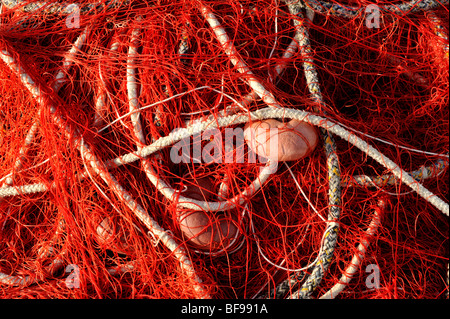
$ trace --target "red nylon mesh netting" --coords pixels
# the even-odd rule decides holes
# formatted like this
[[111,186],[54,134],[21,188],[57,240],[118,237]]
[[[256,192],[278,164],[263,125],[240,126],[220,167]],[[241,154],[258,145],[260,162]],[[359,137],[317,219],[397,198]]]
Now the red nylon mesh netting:
[[[402,13],[380,11],[379,27],[368,28],[364,9],[372,2],[363,0],[334,1],[330,3],[362,8],[356,16],[346,17],[311,6],[318,1],[308,1],[301,11],[310,14],[309,8],[316,8],[313,20],[301,20],[309,35],[313,65],[317,71],[323,104],[313,99],[305,75],[305,56],[297,49],[290,58],[282,58],[296,34],[293,17],[284,1],[99,1],[79,1],[72,12],[51,12],[60,2],[47,0],[41,8],[23,6],[32,1],[3,1],[0,17],[0,49],[4,57],[0,65],[0,189],[37,184],[47,190],[0,197],[0,297],[7,298],[194,298],[204,296],[215,298],[250,298],[273,295],[278,285],[297,275],[280,298],[293,296],[312,272],[322,244],[330,204],[327,157],[322,136],[313,154],[296,161],[281,163],[257,192],[227,212],[210,215],[232,214],[240,234],[233,245],[220,253],[200,252],[181,231],[177,213],[188,211],[177,207],[177,195],[168,200],[148,178],[141,160],[107,169],[133,200],[175,241],[175,253],[169,249],[115,190],[112,180],[95,171],[80,149],[82,142],[105,165],[115,158],[136,151],[137,143],[132,121],[127,75],[136,70],[137,96],[146,145],[200,119],[217,119],[223,110],[252,93],[247,74],[238,71],[202,13],[203,5],[212,11],[251,73],[275,98],[281,107],[312,112],[347,127],[408,173],[429,166],[429,177],[418,182],[447,203],[448,199],[449,90],[448,83],[448,0],[429,8]],[[344,139],[335,137],[341,184],[337,240],[328,265],[310,296],[319,298],[340,282],[361,242],[368,246],[350,281],[337,298],[445,298],[448,294],[448,216],[399,180],[387,185],[349,185],[355,175],[382,176],[392,172]],[[173,162],[170,146],[146,157],[156,176],[178,190],[206,177],[212,182],[211,201],[224,200],[217,195],[222,184],[228,186],[227,199],[238,195],[257,178],[263,162]],[[268,105],[255,94],[239,112],[247,115]],[[83,32],[87,34],[83,45],[72,55],[70,67],[62,68],[69,51]],[[33,95],[26,86],[25,72],[40,89],[40,96]],[[59,90],[55,89],[55,74],[64,69],[65,81]],[[377,213],[380,223],[371,236],[366,234]],[[192,268],[181,266],[178,251],[192,262]],[[283,62],[286,68],[277,78],[274,69]],[[29,144],[25,140],[34,124],[37,129]],[[380,9],[392,2],[378,1]],[[243,144],[244,159],[250,152]],[[130,48],[136,48],[136,54],[130,56]]]

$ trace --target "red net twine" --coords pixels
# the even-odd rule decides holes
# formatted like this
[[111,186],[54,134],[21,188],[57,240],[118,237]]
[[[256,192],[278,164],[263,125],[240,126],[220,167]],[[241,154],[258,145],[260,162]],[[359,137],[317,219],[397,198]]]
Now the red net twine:
[[[399,2],[354,0],[329,1],[232,0],[110,1],[100,0],[71,3],[55,1],[2,1],[0,15],[0,269],[0,298],[290,298],[307,285],[308,278],[319,277],[307,295],[313,298],[328,296],[345,299],[396,298],[448,298],[448,162],[449,124],[448,1]],[[263,158],[255,155],[242,135],[246,122],[256,122],[255,111],[269,107],[303,111],[326,118],[372,146],[447,205],[446,214],[392,174],[392,170],[342,138],[334,136],[338,186],[329,181],[330,166],[325,149],[324,131],[317,129],[318,145],[305,157],[280,163],[266,178],[260,174],[266,164]],[[317,275],[318,259],[327,248],[324,239],[332,206],[339,208],[337,237],[321,274]],[[205,124],[187,138],[158,146],[168,135]],[[125,163],[116,159],[154,144],[154,152]],[[219,125],[220,119],[240,113],[246,120]],[[251,83],[259,83],[276,101],[275,105]],[[205,202],[224,204],[215,212],[212,204],[200,205]],[[338,196],[338,205],[329,201],[332,192]],[[289,10],[298,5],[299,15]],[[409,5],[404,11],[391,9]],[[275,120],[290,122],[289,116]]]

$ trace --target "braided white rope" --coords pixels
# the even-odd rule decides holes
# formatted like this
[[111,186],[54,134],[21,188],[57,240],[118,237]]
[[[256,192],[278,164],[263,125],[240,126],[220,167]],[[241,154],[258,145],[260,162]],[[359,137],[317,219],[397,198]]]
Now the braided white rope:
[[35,282],[35,279],[30,276],[24,276],[26,277],[9,275],[2,273],[0,273],[0,281],[1,283],[5,283],[12,286],[24,286],[29,284]]
[[223,27],[210,9],[199,1],[200,10],[214,32],[217,40],[221,45],[223,49],[228,56],[230,60],[240,73],[245,74],[245,79],[254,92],[269,106],[276,107],[281,107],[273,95],[273,94],[268,91],[256,77],[245,62],[240,56],[228,35]]
[[[110,93],[108,92],[107,85],[103,76],[102,68],[103,60],[99,58],[98,67],[98,72],[100,83],[98,86],[96,93],[95,103],[94,110],[95,108],[94,120],[92,126],[98,130],[104,122],[106,122],[106,114],[107,109],[106,104],[106,100],[107,96],[111,101]],[[112,59],[114,54],[119,50],[120,42],[117,34],[115,34],[111,42],[108,52],[109,56],[107,57]]]
[[76,10],[80,10],[81,13],[95,13],[101,10],[107,10],[119,7],[123,5],[126,5],[130,2],[126,0],[116,1],[117,0],[107,1],[99,1],[96,3],[92,3],[84,4],[77,2],[67,1],[69,2],[58,3],[43,1],[35,1],[31,2],[22,0],[1,0],[7,9],[19,10],[30,13],[35,14],[61,14],[65,15],[73,13]]

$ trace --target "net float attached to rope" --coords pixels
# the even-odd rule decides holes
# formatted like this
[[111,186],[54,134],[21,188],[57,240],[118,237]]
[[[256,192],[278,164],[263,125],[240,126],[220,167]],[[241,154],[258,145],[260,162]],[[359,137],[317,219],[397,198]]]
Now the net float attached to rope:
[[[181,231],[186,239],[196,248],[202,251],[208,252],[227,251],[235,243],[239,233],[237,223],[228,212],[206,212],[202,210],[197,211],[182,209],[177,209],[177,219]],[[179,192],[184,196],[201,201],[208,201],[215,196],[213,190],[214,186],[212,180],[208,177],[201,177],[194,179],[187,179],[188,184]]]
[[131,253],[132,249],[128,243],[128,239],[131,235],[128,233],[110,217],[105,217],[100,223],[97,227],[96,230],[98,236],[97,237],[99,244],[104,245],[109,249],[117,252],[123,254]]
[[283,123],[275,119],[266,119],[268,120],[252,122],[246,125],[244,131],[244,136],[249,148],[262,157],[280,162],[285,161],[293,161],[298,160],[307,156],[314,150],[318,143],[319,138],[316,128],[306,122],[299,121],[294,119],[286,123]]

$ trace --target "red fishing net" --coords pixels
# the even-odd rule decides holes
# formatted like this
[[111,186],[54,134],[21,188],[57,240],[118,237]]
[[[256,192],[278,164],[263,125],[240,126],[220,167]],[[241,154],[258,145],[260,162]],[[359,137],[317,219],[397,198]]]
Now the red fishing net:
[[[448,298],[448,166],[449,122],[448,1],[415,0],[411,2],[351,0],[330,1],[232,0],[110,1],[100,0],[71,3],[55,1],[0,1],[0,297],[5,298],[249,298]],[[243,129],[249,124],[270,119],[305,125],[297,134],[307,154],[293,160],[277,162],[255,154]],[[318,139],[316,148],[309,144],[314,133]],[[288,148],[280,138],[278,146]]]

